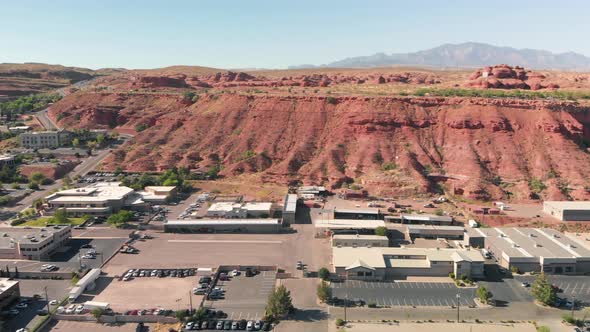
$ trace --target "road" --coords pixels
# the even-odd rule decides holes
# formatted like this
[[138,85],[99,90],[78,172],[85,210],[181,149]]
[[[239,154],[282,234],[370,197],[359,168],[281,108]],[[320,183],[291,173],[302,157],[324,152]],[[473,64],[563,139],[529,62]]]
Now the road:
[[[19,212],[28,207],[36,200],[46,196],[53,190],[61,188],[62,184],[62,180],[58,180],[52,184],[47,186],[43,186],[41,190],[33,192],[32,194],[24,198],[14,206],[6,208],[5,210],[15,212]],[[98,152],[98,154],[89,157],[76,167],[68,176],[71,178],[78,176],[83,176],[97,167],[97,165],[109,155],[110,150],[106,149]]]
[[49,118],[48,113],[49,107],[36,113],[35,116],[42,125],[46,130],[59,130],[60,128]]

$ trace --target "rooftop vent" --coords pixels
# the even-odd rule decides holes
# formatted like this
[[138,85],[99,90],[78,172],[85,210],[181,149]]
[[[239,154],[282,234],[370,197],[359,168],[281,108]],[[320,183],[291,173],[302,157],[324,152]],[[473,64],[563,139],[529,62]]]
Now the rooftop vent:
[[514,248],[519,248],[519,245],[515,243],[513,243],[512,246]]
[[572,248],[576,248],[576,246],[572,244],[569,244],[569,247]]
[[555,238],[559,238],[559,235],[557,234],[553,234],[554,239]]

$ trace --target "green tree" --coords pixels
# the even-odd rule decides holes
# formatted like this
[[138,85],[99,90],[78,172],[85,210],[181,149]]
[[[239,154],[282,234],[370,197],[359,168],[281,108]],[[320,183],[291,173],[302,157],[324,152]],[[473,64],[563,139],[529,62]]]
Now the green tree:
[[375,228],[374,233],[379,236],[386,236],[387,234],[387,228],[383,226],[378,226],[380,227]]
[[491,299],[492,295],[484,286],[479,286],[476,292],[476,294],[478,298],[482,303],[487,304],[490,299]]
[[52,217],[51,223],[60,224],[65,224],[70,223],[70,221],[67,217],[67,214],[65,209],[61,208],[55,211],[53,218]]
[[437,216],[442,216],[444,215],[444,211],[443,210],[439,208],[439,209],[436,210],[435,213]]
[[536,300],[546,305],[551,305],[555,302],[556,296],[556,291],[547,279],[544,273],[540,273],[532,284],[531,291]]
[[292,304],[291,294],[284,285],[280,285],[269,295],[266,307],[265,312],[266,317],[273,319],[278,319],[284,317],[295,309]]
[[317,288],[317,294],[318,298],[320,301],[325,303],[329,301],[332,297],[332,290],[328,283],[324,281],[321,281]]
[[91,311],[91,314],[97,319],[101,317],[103,315],[104,311],[102,308],[96,308]]
[[38,184],[34,182],[30,182],[32,183],[29,183],[28,188],[32,190],[39,190],[40,188]]
[[87,142],[87,145],[90,151],[96,148],[97,146],[97,142],[95,141],[91,141]]
[[98,134],[96,138],[96,143],[97,141],[98,146],[102,146],[102,144],[103,144],[105,140],[105,136],[102,134]]
[[183,321],[188,315],[188,314],[187,310],[179,310],[175,311],[175,316],[179,321]]
[[67,175],[65,176],[64,176],[62,180],[64,187],[68,188],[69,187],[72,185],[72,181],[70,177]]
[[120,227],[121,226],[125,223],[133,219],[133,213],[129,211],[125,210],[122,210],[112,215],[107,219],[107,223],[108,223],[116,227]]
[[30,182],[39,184],[43,182],[46,178],[45,175],[39,172],[34,172],[29,176],[29,180]]
[[75,147],[79,147],[80,145],[80,140],[78,138],[74,138],[72,141],[72,146]]
[[323,267],[318,270],[318,276],[323,280],[328,280],[330,273],[328,269],[324,267]]

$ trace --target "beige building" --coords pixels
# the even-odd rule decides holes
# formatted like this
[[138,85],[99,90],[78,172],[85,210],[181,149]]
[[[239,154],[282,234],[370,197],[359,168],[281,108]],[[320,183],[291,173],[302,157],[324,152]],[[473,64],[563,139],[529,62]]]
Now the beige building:
[[35,149],[46,148],[56,148],[62,146],[67,145],[71,143],[71,136],[69,132],[63,130],[59,131],[51,131],[33,132],[21,133],[19,136],[19,141],[21,146],[27,148]]
[[401,215],[395,215],[385,216],[384,218],[386,222],[405,224],[433,225],[453,225],[453,218],[449,216],[442,216],[427,214],[403,214]]
[[335,247],[389,247],[389,240],[386,236],[370,235],[348,234],[336,234],[332,236],[332,246]]
[[146,186],[142,192],[139,192],[139,194],[142,198],[144,202],[152,203],[157,204],[161,204],[169,201],[175,199],[177,194],[177,190],[176,186]]
[[108,183],[97,183],[93,185],[81,188],[76,188],[60,191],[46,197],[50,209],[56,210],[61,208],[65,209],[68,215],[75,216],[91,215],[94,216],[107,216],[120,210],[125,207],[131,207],[135,204],[143,204],[144,202],[135,194],[133,189],[128,187],[122,186],[117,182],[112,182]]
[[20,288],[19,281],[8,279],[10,278],[0,278],[0,310],[4,310],[16,300],[20,299]]
[[334,272],[342,278],[368,280],[384,280],[400,278],[405,278],[409,276],[447,276],[452,273],[459,277],[464,276],[475,278],[483,278],[484,268],[484,258],[478,250],[463,249],[413,248],[383,248],[375,247],[371,248],[361,247],[357,248],[345,247],[333,247],[333,264]]
[[20,227],[4,228],[0,229],[0,258],[5,259],[18,259],[41,260],[46,260],[60,248],[68,242],[71,236],[71,227],[66,225],[56,225],[56,226],[37,228],[24,228]]
[[413,241],[416,238],[436,239],[440,238],[449,239],[455,239],[462,240],[464,236],[464,228],[459,226],[447,226],[425,225],[410,225],[412,224],[406,226],[406,234],[407,238]]

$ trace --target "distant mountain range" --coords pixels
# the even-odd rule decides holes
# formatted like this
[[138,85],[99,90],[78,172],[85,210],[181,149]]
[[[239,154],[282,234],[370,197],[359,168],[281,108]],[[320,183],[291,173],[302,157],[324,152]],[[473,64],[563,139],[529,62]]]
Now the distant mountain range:
[[574,52],[554,53],[545,50],[523,49],[517,49],[509,47],[502,47],[481,43],[468,42],[460,44],[445,44],[431,49],[410,53],[402,53],[392,54],[378,53],[373,55],[352,57],[319,66],[311,65],[290,66],[289,69],[328,67],[339,68],[362,68],[396,66],[428,66],[441,68],[452,67],[480,67],[488,65],[502,64],[517,65],[530,69],[586,70],[590,70],[590,58]]

